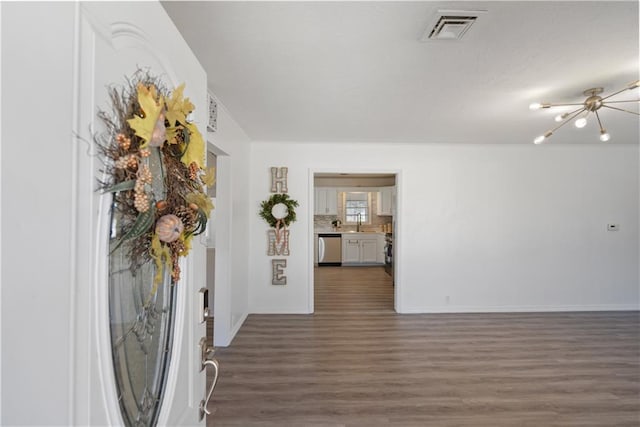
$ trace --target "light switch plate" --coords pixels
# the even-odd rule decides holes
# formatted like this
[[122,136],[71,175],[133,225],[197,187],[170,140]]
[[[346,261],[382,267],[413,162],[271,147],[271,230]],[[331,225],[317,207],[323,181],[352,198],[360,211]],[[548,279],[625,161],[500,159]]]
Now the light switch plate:
[[619,224],[615,224],[609,223],[611,224],[607,224],[607,230],[610,231],[618,231],[619,229]]

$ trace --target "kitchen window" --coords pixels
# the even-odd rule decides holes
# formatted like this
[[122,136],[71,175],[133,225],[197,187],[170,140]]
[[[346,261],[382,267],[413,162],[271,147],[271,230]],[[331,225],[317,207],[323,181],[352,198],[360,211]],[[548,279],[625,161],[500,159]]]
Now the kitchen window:
[[369,192],[344,192],[344,214],[345,224],[369,224],[371,219],[371,197]]

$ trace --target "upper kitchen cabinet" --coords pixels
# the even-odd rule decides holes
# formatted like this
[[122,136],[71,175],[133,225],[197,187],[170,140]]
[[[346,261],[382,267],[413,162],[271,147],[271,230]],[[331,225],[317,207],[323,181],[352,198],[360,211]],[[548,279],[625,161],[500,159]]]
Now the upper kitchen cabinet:
[[314,213],[317,215],[338,215],[337,202],[337,189],[333,188],[315,188],[315,206]]
[[377,215],[382,216],[389,216],[393,215],[394,211],[395,197],[395,187],[381,187],[378,193],[377,202]]

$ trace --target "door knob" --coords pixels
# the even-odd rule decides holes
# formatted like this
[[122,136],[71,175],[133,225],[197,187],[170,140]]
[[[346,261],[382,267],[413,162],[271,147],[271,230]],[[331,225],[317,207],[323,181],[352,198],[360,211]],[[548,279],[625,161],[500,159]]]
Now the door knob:
[[205,369],[208,365],[214,368],[214,376],[212,382],[205,399],[201,400],[199,407],[199,419],[202,420],[205,415],[209,415],[212,413],[206,408],[211,398],[218,381],[219,371],[219,362],[212,357],[215,355],[214,347],[208,345],[205,337],[202,337],[200,341],[201,365],[201,371]]

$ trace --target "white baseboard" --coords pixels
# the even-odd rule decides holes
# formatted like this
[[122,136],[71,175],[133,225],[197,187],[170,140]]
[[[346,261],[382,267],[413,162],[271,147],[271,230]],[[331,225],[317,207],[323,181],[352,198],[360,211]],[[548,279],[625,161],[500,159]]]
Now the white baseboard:
[[430,306],[405,309],[400,313],[404,314],[449,313],[496,313],[519,312],[566,312],[589,311],[640,311],[640,304],[597,304],[595,305],[551,305],[529,306],[456,306],[452,305],[446,306]]
[[313,311],[303,310],[276,310],[272,308],[263,308],[265,309],[257,308],[252,309],[250,314],[289,314],[293,315],[308,314],[313,314]]
[[230,338],[228,345],[230,345],[236,335],[244,323],[248,315],[248,313],[243,313],[240,317],[236,322],[236,323],[232,325],[231,331]]

